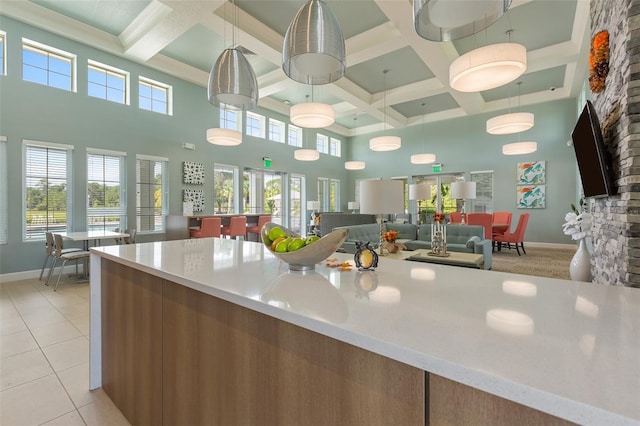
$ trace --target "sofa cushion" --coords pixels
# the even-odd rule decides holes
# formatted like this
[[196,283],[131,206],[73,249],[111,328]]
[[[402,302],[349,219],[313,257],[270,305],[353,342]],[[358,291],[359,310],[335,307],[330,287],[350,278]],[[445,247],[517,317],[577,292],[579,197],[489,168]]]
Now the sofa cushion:
[[415,240],[416,238],[418,226],[414,224],[407,224],[389,223],[385,224],[386,231],[395,231],[399,233],[396,236],[397,241],[399,242]]
[[466,246],[467,242],[471,236],[477,236],[482,240],[484,233],[484,228],[481,226],[471,225],[457,224],[452,225],[447,225],[446,230],[447,244],[461,244]]
[[469,240],[467,240],[466,244],[467,248],[473,249],[476,243],[481,241],[480,237],[473,235],[475,236],[470,237]]

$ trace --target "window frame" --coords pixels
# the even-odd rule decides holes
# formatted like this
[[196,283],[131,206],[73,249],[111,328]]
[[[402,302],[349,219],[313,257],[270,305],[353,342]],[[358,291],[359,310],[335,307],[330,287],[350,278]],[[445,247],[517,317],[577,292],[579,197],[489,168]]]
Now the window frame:
[[0,58],[0,65],[2,68],[0,71],[0,76],[4,76],[8,75],[7,70],[7,50],[6,46],[7,42],[6,32],[0,30],[0,40],[2,41],[2,45],[0,51],[1,55],[2,53],[2,58]]
[[[138,78],[138,108],[142,110],[156,113],[169,116],[173,116],[173,88],[171,85],[139,75]],[[166,107],[164,112],[153,110],[153,96],[150,98],[141,95],[141,85],[146,85],[151,86],[152,95],[154,89],[164,89],[166,96]],[[141,107],[141,98],[150,99],[151,103],[151,109]]]
[[[286,136],[287,132],[285,122],[271,118],[268,118],[268,129],[269,127],[268,136],[269,140],[275,142],[284,144],[286,141]],[[275,133],[272,128],[277,128],[281,131],[279,133],[280,137],[278,138],[274,137]]]
[[[243,111],[229,108],[220,108],[219,117],[219,127],[222,128],[229,129],[241,132],[242,130],[242,112]],[[228,125],[234,121],[228,119],[228,114],[234,114],[236,117],[235,123],[235,127]]]
[[[303,139],[303,130],[301,127],[290,124],[288,125],[287,134],[287,144],[291,146],[302,148],[304,140]],[[296,143],[292,143],[291,132],[295,132],[296,136]]]
[[233,175],[232,190],[232,194],[231,211],[225,214],[237,214],[239,210],[239,167],[234,165],[218,163],[214,163],[214,170],[213,174],[214,178],[213,193],[213,206],[215,213],[217,208],[216,201],[216,172],[221,171],[231,172]]
[[[330,212],[340,212],[340,205],[341,181],[338,179],[329,179],[328,192],[328,206]],[[332,191],[333,193],[333,206],[332,203]]]
[[[249,136],[265,139],[266,116],[250,111],[246,111],[245,134]],[[251,125],[253,120],[258,120],[259,126],[255,135],[251,129],[255,129]]]
[[316,149],[321,153],[328,154],[329,152],[329,136],[320,133],[316,133]]
[[[116,227],[123,229],[127,228],[127,197],[126,160],[127,156],[126,152],[115,151],[92,148],[87,148],[86,164],[87,164],[86,201],[86,215],[87,231],[92,229],[90,218],[93,217],[119,216],[119,223]],[[89,158],[90,156],[103,157],[103,161],[108,157],[117,157],[119,162],[118,166],[119,180],[119,195],[120,207],[91,207],[89,204],[90,200],[89,193],[89,177],[90,173],[89,169],[91,165]],[[103,168],[102,184],[106,186],[106,172]],[[107,222],[103,221],[102,229],[107,230],[106,223]]]
[[341,157],[341,140],[336,138],[330,137],[329,138],[329,146],[328,151],[329,155],[336,157]]
[[[101,99],[123,105],[130,105],[130,72],[93,60],[89,59],[87,61],[87,95],[97,99]],[[105,74],[105,79],[110,73],[122,78],[124,80],[123,103],[115,100],[109,99],[107,94],[109,89],[108,78],[105,82],[105,97],[100,97],[89,94],[89,86],[91,83],[96,84],[89,80],[89,72],[92,67],[97,69],[97,71],[103,71]]]
[[[476,183],[476,198],[468,200],[467,203],[471,206],[466,212],[480,212],[493,213],[494,209],[495,181],[495,174],[494,170],[484,170],[482,171],[471,171],[469,180]],[[491,196],[490,200],[482,201],[484,192],[481,183],[478,178],[481,175],[489,175],[491,182],[489,191]],[[484,206],[478,210],[478,206]]]
[[8,242],[8,166],[7,154],[8,146],[8,140],[6,136],[0,136],[0,245],[7,244]]
[[[169,211],[169,159],[165,157],[152,156],[141,154],[136,154],[136,176],[135,180],[136,190],[136,201],[135,208],[136,228],[138,234],[147,234],[162,233],[166,232],[166,217]],[[156,216],[160,217],[160,228],[156,230],[155,225],[153,230],[142,230],[140,224],[140,218],[151,216],[149,215],[142,215],[140,211],[140,192],[139,185],[143,183],[151,186],[151,182],[140,182],[140,171],[139,167],[140,161],[152,161],[157,163],[161,163],[161,181],[160,186],[162,201],[159,215],[153,214],[155,224],[158,219]]]
[[[45,227],[40,238],[36,234],[30,238],[27,234],[27,204],[26,200],[27,196],[27,179],[32,176],[27,174],[27,160],[29,148],[35,148],[60,151],[65,153],[66,157],[65,159],[66,209],[66,224],[64,231],[72,230],[73,222],[73,193],[74,189],[73,182],[73,165],[72,161],[74,146],[66,144],[52,143],[48,142],[23,139],[22,147],[23,155],[23,166],[22,177],[23,183],[22,206],[22,238],[23,242],[45,240],[45,232],[50,231],[60,232],[60,229],[52,229],[49,225],[49,205],[47,204]],[[51,179],[47,172],[46,179]]]
[[[22,60],[22,80],[27,82],[44,85],[45,86],[74,93],[77,93],[77,55],[65,51],[51,46],[28,39],[23,37],[21,46]],[[42,53],[45,53],[47,58],[47,67],[45,70],[47,74],[47,84],[25,79],[24,66],[25,68],[24,55],[25,48]],[[49,75],[52,71],[50,70],[49,59],[51,55],[57,56],[70,62],[70,87],[69,89],[52,86],[49,82]],[[27,65],[33,68],[35,66],[27,64]]]

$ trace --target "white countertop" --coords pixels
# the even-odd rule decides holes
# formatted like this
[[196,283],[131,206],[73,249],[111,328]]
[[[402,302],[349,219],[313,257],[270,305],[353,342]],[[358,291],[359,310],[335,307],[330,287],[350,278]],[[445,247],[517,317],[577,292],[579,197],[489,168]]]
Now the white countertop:
[[[606,286],[562,280],[381,258],[376,272],[341,272],[321,264],[311,273],[288,272],[288,267],[257,243],[211,238],[91,248],[93,253],[351,344],[499,396],[581,424],[640,424],[640,289]],[[335,253],[334,258],[353,263],[353,255]]]

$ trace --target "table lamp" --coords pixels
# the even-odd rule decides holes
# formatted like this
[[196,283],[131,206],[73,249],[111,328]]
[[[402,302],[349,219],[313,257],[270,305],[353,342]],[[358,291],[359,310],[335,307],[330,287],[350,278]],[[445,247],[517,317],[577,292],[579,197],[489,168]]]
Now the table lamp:
[[420,225],[420,200],[428,200],[430,197],[430,185],[426,183],[421,183],[419,184],[409,184],[409,200],[413,200],[417,201],[417,221]]
[[360,184],[360,213],[380,215],[380,230],[379,255],[384,255],[382,242],[383,226],[382,214],[400,214],[404,213],[404,185],[403,181],[397,180],[363,180]]
[[348,202],[348,209],[350,209],[352,210],[352,214],[355,214],[355,210],[361,209],[360,208],[360,203],[355,201],[351,201],[353,202]]
[[461,223],[464,224],[466,223],[465,218],[465,199],[476,199],[476,182],[470,182],[460,181],[451,183],[451,198],[456,199],[462,199],[461,219]]

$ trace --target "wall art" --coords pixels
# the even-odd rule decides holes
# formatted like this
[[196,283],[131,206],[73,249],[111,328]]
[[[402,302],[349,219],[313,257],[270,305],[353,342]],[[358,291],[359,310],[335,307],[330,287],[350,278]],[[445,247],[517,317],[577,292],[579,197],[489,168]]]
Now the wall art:
[[545,161],[536,161],[532,162],[523,162],[517,164],[517,185],[538,185],[545,184],[545,174],[546,170]]
[[533,209],[534,208],[546,208],[546,185],[528,185],[526,186],[517,186],[517,208]]
[[188,161],[183,161],[183,183],[188,184],[196,184],[200,185],[204,184],[205,172],[203,163],[194,162]]
[[183,189],[183,201],[191,201],[193,204],[193,211],[196,212],[203,211],[205,205],[204,194],[204,190]]

